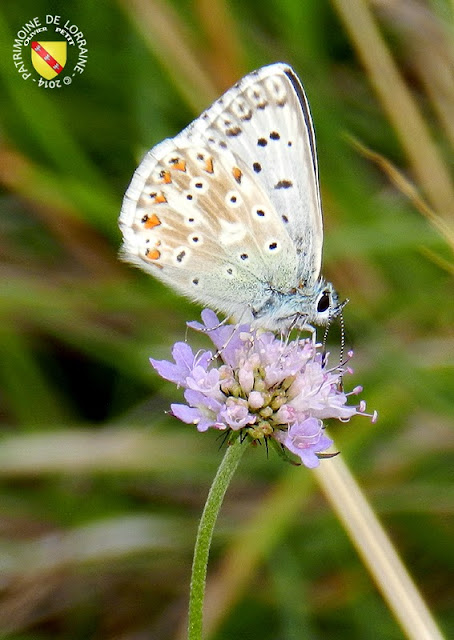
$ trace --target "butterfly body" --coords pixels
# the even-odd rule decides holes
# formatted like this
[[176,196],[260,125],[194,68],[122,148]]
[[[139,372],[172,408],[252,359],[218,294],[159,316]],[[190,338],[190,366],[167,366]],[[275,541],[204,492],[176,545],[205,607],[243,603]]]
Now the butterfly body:
[[154,275],[184,295],[235,318],[262,328],[284,332],[293,327],[304,328],[312,324],[325,324],[341,311],[333,286],[320,276],[323,234],[314,134],[306,97],[295,73],[288,65],[278,63],[249,74],[178,135],[159,144],[146,155],[136,172],[124,198],[120,221],[123,237],[122,258]]

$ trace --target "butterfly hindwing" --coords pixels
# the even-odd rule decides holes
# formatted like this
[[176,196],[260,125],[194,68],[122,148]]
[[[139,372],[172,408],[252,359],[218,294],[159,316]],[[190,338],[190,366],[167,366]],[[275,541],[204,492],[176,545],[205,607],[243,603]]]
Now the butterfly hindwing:
[[295,248],[288,234],[282,232],[282,224],[267,194],[244,163],[229,152],[215,153],[191,140],[191,147],[177,148],[174,142],[184,143],[182,137],[159,144],[147,155],[138,169],[126,195],[120,222],[124,237],[123,253],[126,259],[143,268],[186,295],[198,301],[232,313],[240,306],[261,303],[260,297],[266,298],[268,287],[287,291],[297,278],[297,257]]

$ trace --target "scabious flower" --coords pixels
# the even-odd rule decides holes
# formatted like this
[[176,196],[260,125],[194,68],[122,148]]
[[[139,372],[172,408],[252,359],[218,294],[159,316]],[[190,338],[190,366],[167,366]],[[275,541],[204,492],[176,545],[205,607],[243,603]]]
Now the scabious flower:
[[[186,404],[171,404],[172,415],[189,424],[195,424],[200,432],[212,428],[225,431],[230,430],[256,441],[268,441],[280,445],[299,458],[306,467],[313,468],[320,464],[320,459],[334,454],[323,454],[333,443],[324,433],[323,419],[336,418],[346,422],[356,414],[366,415],[364,400],[357,406],[347,405],[348,396],[360,394],[362,387],[356,387],[350,394],[343,391],[342,376],[352,370],[341,365],[328,370],[326,360],[311,339],[289,341],[278,338],[272,333],[251,329],[249,325],[220,325],[216,313],[207,309],[202,312],[203,325],[197,322],[187,323],[191,328],[205,332],[216,348],[216,352],[202,351],[195,354],[187,343],[178,342],[174,345],[172,353],[175,363],[149,359],[159,375],[183,388]],[[369,416],[375,422],[376,412]]]

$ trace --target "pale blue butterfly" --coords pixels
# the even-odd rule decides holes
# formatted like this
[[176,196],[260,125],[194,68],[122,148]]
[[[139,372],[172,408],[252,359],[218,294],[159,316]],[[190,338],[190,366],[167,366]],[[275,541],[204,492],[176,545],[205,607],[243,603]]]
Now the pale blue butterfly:
[[142,268],[191,299],[255,327],[285,332],[292,328],[311,329],[311,324],[324,325],[341,313],[342,306],[332,285],[321,277],[323,228],[314,133],[307,99],[298,77],[288,64],[276,63],[252,72],[231,88],[198,118],[174,138],[165,140],[149,151],[136,171],[124,198],[119,224],[123,234],[122,259]]

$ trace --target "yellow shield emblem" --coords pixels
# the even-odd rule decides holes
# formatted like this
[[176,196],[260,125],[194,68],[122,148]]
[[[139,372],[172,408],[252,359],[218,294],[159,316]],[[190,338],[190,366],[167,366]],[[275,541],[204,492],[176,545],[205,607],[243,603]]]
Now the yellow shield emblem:
[[67,60],[67,41],[33,41],[31,44],[31,60],[34,68],[43,78],[50,80],[56,77],[63,69]]

